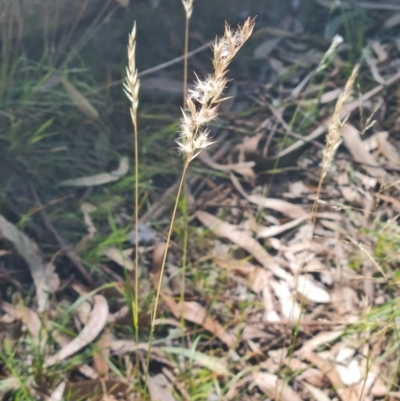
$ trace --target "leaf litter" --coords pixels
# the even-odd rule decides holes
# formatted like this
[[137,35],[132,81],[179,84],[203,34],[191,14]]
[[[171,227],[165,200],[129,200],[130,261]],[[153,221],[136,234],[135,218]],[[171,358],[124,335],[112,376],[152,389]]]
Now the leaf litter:
[[[217,177],[200,175],[193,180],[201,189],[196,194],[188,254],[190,269],[185,281],[194,280],[193,291],[185,291],[183,299],[177,298],[173,283],[181,259],[178,234],[168,264],[168,277],[163,288],[163,307],[150,357],[156,368],[147,381],[151,400],[175,400],[178,394],[186,394],[191,385],[183,373],[189,359],[193,363],[193,376],[201,369],[213,377],[215,389],[209,390],[208,399],[258,399],[263,398],[287,400],[376,400],[390,394],[393,385],[388,378],[392,372],[390,313],[384,312],[386,303],[394,302],[384,289],[399,262],[396,241],[390,255],[381,255],[383,244],[398,236],[399,190],[399,139],[395,128],[398,123],[393,107],[396,97],[394,87],[400,76],[390,58],[396,51],[396,43],[369,43],[362,72],[369,80],[367,92],[343,105],[341,119],[352,113],[343,129],[343,144],[328,171],[318,202],[318,213],[311,212],[320,173],[322,135],[329,129],[333,102],[339,97],[345,82],[341,57],[336,55],[328,69],[327,86],[315,84],[312,69],[317,69],[324,55],[304,57],[304,40],[288,31],[269,31],[255,47],[255,59],[266,60],[272,81],[253,92],[257,105],[269,105],[253,115],[255,120],[234,116],[232,124],[247,133],[235,136],[236,146],[225,146],[230,152],[217,157],[205,152],[198,157],[198,164],[219,172]],[[131,304],[126,306],[127,285],[109,260],[121,266],[128,274],[135,268],[126,242],[121,249],[113,245],[101,250],[102,262],[93,267],[112,276],[113,288],[88,298],[72,311],[68,334],[50,322],[57,308],[51,301],[55,291],[69,307],[72,296],[58,288],[76,289],[68,280],[59,282],[55,270],[60,263],[46,263],[36,244],[5,219],[0,225],[1,233],[29,265],[35,286],[39,313],[21,303],[2,302],[4,320],[20,320],[23,325],[21,338],[31,337],[34,344],[44,347],[50,337],[56,342],[46,350],[45,363],[47,369],[71,359],[88,348],[92,349],[90,359],[79,363],[75,370],[91,380],[61,383],[50,395],[50,399],[60,399],[60,394],[73,393],[76,399],[96,394],[98,400],[130,392],[125,381],[108,378],[116,373],[114,360],[128,368],[138,347],[141,357],[147,354],[146,341],[137,345],[121,326],[118,312],[129,318]],[[80,255],[90,251],[104,227],[93,223],[90,213],[100,206],[94,197],[80,208],[87,231],[75,248]],[[118,170],[60,182],[60,186],[94,187],[117,181],[128,173],[128,159],[122,158]],[[151,241],[141,241],[141,282],[148,281],[147,267],[153,263],[152,275],[158,274],[153,258],[164,252],[165,244],[155,244]],[[63,78],[63,83],[75,104],[91,120],[99,118],[88,101]],[[305,115],[318,106],[318,113],[304,130],[297,121],[289,124],[293,111],[288,104],[296,104]],[[303,137],[282,148],[278,142],[285,132]],[[396,29],[398,18],[387,18],[382,23],[383,29]],[[127,220],[123,212],[115,215],[119,228]],[[147,310],[143,310],[141,330],[147,329]],[[318,0],[319,4],[331,7],[333,2]],[[198,333],[201,338],[196,348],[192,347]],[[221,384],[230,388],[221,395]],[[374,320],[369,319],[370,310],[376,312]],[[393,292],[394,301],[399,296],[396,288]],[[142,297],[151,299],[151,290]],[[190,183],[188,191],[198,191]],[[315,235],[308,240],[312,227]]]

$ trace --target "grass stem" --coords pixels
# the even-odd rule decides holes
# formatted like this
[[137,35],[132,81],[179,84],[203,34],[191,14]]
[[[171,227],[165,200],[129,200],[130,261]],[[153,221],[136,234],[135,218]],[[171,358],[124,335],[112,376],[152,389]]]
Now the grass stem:
[[163,256],[159,277],[152,315],[148,350],[146,358],[146,362],[145,383],[147,383],[148,376],[149,372],[149,367],[151,350],[154,332],[155,322],[161,290],[162,284],[168,252],[169,247],[177,211],[179,200],[185,180],[186,173],[191,159],[192,155],[188,154],[185,160],[180,181],[173,210],[166,241],[165,250]]

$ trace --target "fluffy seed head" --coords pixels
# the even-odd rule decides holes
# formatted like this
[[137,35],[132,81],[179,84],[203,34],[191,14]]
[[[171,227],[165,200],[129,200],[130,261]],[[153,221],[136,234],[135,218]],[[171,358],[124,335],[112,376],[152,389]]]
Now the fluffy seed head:
[[[201,151],[212,144],[208,130],[202,130],[201,127],[206,125],[217,118],[217,109],[219,104],[225,99],[221,97],[228,81],[225,76],[228,70],[227,68],[234,57],[243,45],[250,37],[255,24],[254,19],[248,18],[243,25],[238,27],[237,30],[232,30],[230,26],[226,23],[224,36],[220,39],[216,39],[213,45],[214,57],[213,61],[214,67],[214,73],[202,80],[197,77],[194,88],[189,90],[186,97],[186,110],[182,110],[183,115],[181,122],[180,136],[177,141],[180,152],[185,153],[189,161],[196,157]],[[184,3],[190,0],[182,0]]]

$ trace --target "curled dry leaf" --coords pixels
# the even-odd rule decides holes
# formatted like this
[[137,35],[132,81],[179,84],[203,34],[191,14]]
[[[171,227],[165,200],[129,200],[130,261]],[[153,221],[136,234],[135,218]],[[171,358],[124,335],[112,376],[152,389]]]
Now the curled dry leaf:
[[218,236],[228,239],[245,250],[250,254],[265,268],[277,276],[284,279],[288,278],[288,273],[278,265],[278,264],[256,240],[247,234],[237,229],[237,227],[225,222],[206,212],[202,211],[196,212],[196,216],[200,221],[204,225],[214,232]]
[[255,383],[259,388],[265,394],[275,400],[286,401],[301,401],[301,397],[286,383],[282,380],[277,377],[276,375],[264,372],[253,372],[253,378]]
[[[72,340],[72,338],[63,333],[61,333],[57,330],[51,330],[51,335],[54,340],[60,347],[64,347],[68,345]],[[93,368],[88,365],[84,364],[80,364],[77,368],[77,369],[82,375],[86,377],[94,380],[99,378],[99,376],[95,371]]]
[[88,187],[93,186],[102,185],[119,180],[122,177],[128,173],[129,167],[128,157],[121,157],[119,168],[109,173],[104,173],[72,179],[70,179],[63,181],[58,184],[60,186],[69,186]]
[[38,311],[40,313],[46,310],[46,305],[49,294],[56,290],[58,283],[58,277],[54,272],[54,266],[50,263],[46,266],[38,246],[24,234],[2,216],[0,214],[0,237],[1,237],[12,243],[16,250],[25,261],[27,263],[35,285],[38,304]]
[[77,337],[65,346],[56,354],[47,358],[45,362],[46,366],[51,366],[74,354],[79,350],[92,342],[101,332],[107,322],[108,314],[108,306],[107,301],[102,295],[94,295],[93,297],[94,305],[89,320]]
[[226,331],[222,326],[211,317],[207,316],[207,312],[205,308],[196,302],[188,302],[184,301],[182,309],[181,303],[176,303],[172,297],[162,294],[163,298],[176,318],[180,318],[182,310],[185,319],[191,322],[199,325],[216,336],[217,337],[230,348],[232,348],[234,344],[235,340],[234,336]]

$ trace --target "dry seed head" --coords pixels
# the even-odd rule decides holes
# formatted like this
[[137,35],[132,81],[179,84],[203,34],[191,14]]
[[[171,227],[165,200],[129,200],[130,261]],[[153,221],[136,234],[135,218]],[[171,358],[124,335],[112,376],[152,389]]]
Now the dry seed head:
[[133,124],[136,124],[136,120],[138,104],[140,82],[138,78],[138,73],[135,62],[136,42],[136,23],[135,21],[131,34],[129,35],[128,52],[128,65],[126,69],[126,79],[124,83],[124,91],[128,98],[131,102],[131,115]]
[[201,130],[201,127],[206,125],[217,118],[217,109],[219,104],[225,99],[221,98],[224,90],[228,81],[226,77],[227,69],[231,61],[243,45],[250,37],[254,27],[254,19],[248,18],[242,26],[240,26],[234,31],[226,23],[224,36],[220,39],[216,39],[213,45],[214,55],[214,74],[208,76],[203,80],[197,78],[194,88],[189,90],[186,99],[186,110],[182,110],[183,115],[181,122],[180,136],[177,142],[179,147],[179,151],[183,153],[188,157],[189,161],[196,157],[201,151],[212,144],[208,130]]
[[194,0],[182,0],[182,3],[184,7],[186,14],[187,19],[190,19],[193,11],[193,4]]
[[326,68],[327,64],[327,62],[331,56],[335,53],[336,50],[343,41],[343,38],[339,35],[335,35],[329,48],[325,53],[322,58],[317,68],[316,73],[317,73]]
[[322,179],[326,176],[327,171],[332,161],[337,149],[341,143],[342,139],[342,130],[347,121],[348,116],[342,121],[340,118],[340,113],[344,103],[348,99],[351,94],[353,85],[357,75],[359,67],[358,63],[354,68],[351,75],[348,80],[343,91],[340,95],[337,101],[330,125],[328,131],[325,148],[323,152],[322,169],[321,175]]

